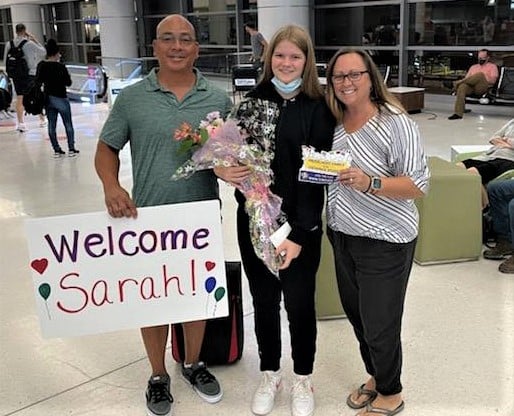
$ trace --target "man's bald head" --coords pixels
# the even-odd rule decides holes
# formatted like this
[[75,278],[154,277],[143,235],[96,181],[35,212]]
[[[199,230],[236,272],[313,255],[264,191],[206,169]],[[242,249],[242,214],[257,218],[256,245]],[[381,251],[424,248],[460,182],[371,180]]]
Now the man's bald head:
[[177,14],[169,15],[160,21],[156,29],[156,36],[158,37],[160,33],[163,26],[170,24],[174,26],[184,27],[188,27],[191,33],[191,35],[195,36],[195,29],[191,22],[181,15]]

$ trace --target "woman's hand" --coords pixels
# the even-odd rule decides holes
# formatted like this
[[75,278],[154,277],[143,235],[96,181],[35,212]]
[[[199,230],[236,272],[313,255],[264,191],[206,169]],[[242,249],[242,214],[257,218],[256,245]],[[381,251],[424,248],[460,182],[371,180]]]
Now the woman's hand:
[[365,192],[370,188],[371,178],[367,173],[363,172],[360,168],[354,167],[349,168],[339,172],[338,180],[342,185],[350,187],[358,191]]
[[282,265],[278,268],[281,270],[288,268],[290,264],[294,259],[298,257],[301,251],[302,247],[290,240],[286,239],[276,248],[276,254],[282,258]]
[[495,137],[490,140],[490,142],[491,144],[498,148],[511,148],[512,146],[510,140],[506,137]]
[[216,176],[225,181],[233,185],[238,184],[247,179],[251,172],[251,168],[241,165],[243,166],[224,167],[218,166],[213,169]]

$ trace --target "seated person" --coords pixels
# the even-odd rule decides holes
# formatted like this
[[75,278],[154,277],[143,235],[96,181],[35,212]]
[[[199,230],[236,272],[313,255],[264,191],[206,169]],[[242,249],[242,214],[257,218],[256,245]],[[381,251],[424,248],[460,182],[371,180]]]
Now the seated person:
[[478,53],[478,63],[471,66],[468,71],[465,77],[455,83],[456,101],[454,107],[454,114],[447,118],[450,120],[462,119],[465,109],[465,100],[466,96],[473,94],[481,95],[487,92],[489,88],[495,84],[499,76],[498,67],[493,63],[489,61],[489,51],[486,49],[481,49]]
[[484,258],[494,260],[501,260],[505,259],[499,266],[499,271],[503,273],[514,273],[514,247],[512,239],[514,234],[512,230],[514,226],[514,180],[508,179],[506,180],[496,181],[488,185],[487,189],[490,202],[490,212],[492,219],[493,229],[497,236],[497,243],[495,247],[484,251]]
[[510,119],[499,131],[495,132],[489,142],[494,146],[484,153],[469,159],[457,163],[458,166],[464,167],[469,171],[480,175],[483,184],[482,195],[482,205],[484,209],[488,204],[488,199],[485,185],[492,180],[503,173],[514,168],[514,119]]

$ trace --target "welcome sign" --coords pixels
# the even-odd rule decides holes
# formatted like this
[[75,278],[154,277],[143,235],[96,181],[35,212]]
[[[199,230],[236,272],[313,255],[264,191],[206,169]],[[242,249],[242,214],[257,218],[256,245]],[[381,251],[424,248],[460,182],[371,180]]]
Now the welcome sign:
[[219,201],[203,201],[144,208],[138,208],[138,219],[114,219],[105,212],[32,219],[26,221],[31,270],[34,283],[36,303],[43,337],[73,336],[228,316],[228,308]]

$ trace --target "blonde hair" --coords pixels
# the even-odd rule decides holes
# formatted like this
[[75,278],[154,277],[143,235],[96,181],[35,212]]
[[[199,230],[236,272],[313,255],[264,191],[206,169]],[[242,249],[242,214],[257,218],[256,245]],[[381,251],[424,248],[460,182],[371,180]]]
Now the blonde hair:
[[315,61],[314,49],[310,35],[302,27],[295,25],[287,25],[282,27],[275,33],[270,42],[265,57],[263,74],[261,82],[269,82],[274,76],[272,71],[271,62],[274,51],[279,43],[283,41],[288,41],[294,44],[302,51],[306,58],[302,78],[301,91],[311,98],[319,98],[323,97],[323,91],[318,79],[317,71]]
[[376,105],[379,111],[385,108],[394,113],[401,113],[405,112],[401,104],[388,90],[385,84],[382,76],[378,68],[368,53],[362,50],[348,48],[337,51],[330,61],[327,68],[327,87],[326,98],[327,104],[335,117],[340,122],[342,121],[345,105],[340,101],[336,97],[332,80],[332,77],[335,64],[338,58],[346,54],[354,53],[358,55],[362,58],[371,81],[370,98],[372,102]]

